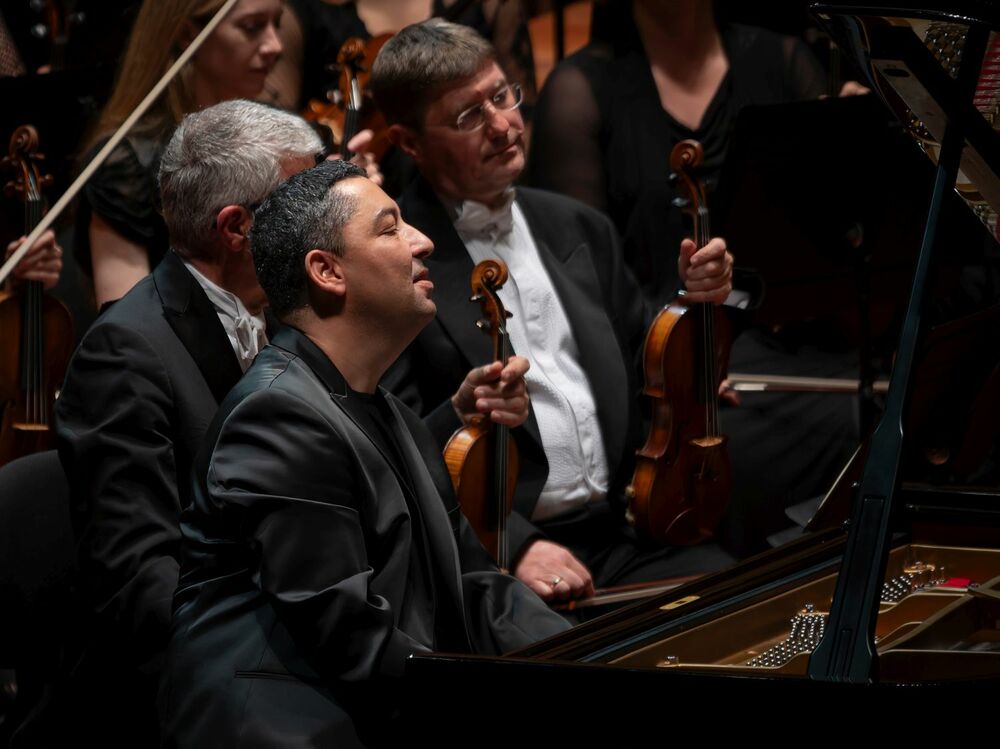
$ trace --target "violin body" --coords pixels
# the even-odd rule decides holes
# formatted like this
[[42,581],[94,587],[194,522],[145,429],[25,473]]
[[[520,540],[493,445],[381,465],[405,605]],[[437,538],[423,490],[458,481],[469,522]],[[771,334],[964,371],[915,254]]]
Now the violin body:
[[[731,469],[725,435],[705,435],[706,412],[712,407],[702,396],[700,362],[705,361],[700,332],[699,308],[673,304],[663,308],[648,331],[644,348],[644,393],[652,402],[651,428],[646,442],[636,454],[636,464],[632,483],[628,490],[630,520],[639,533],[661,544],[692,545],[710,537],[725,511],[731,494]],[[720,308],[707,308],[714,318],[716,345],[711,355],[714,371],[709,376],[718,383],[727,370],[731,333],[727,318]]]
[[[0,366],[0,466],[20,456],[52,448],[53,444],[51,425],[52,410],[70,358],[74,339],[71,314],[62,303],[45,294],[41,281],[27,281],[0,293],[0,348],[4,353]],[[38,151],[38,134],[31,125],[22,125],[11,136],[9,155],[3,159],[3,166],[14,171],[15,177],[5,185],[5,193],[22,199],[25,209],[25,235],[30,234],[41,218],[43,206],[41,188],[51,183],[51,177],[40,173],[37,164],[44,158]]]
[[41,328],[37,331],[30,329],[36,324],[30,311],[26,309],[33,302],[27,297],[31,292],[25,289],[19,293],[9,292],[0,294],[0,345],[4,353],[0,364],[0,466],[19,457],[54,447],[54,433],[51,427],[52,409],[72,352],[73,338],[71,317],[67,308],[53,297],[39,293],[41,304]]
[[495,560],[501,559],[500,539],[498,518],[509,513],[512,507],[514,490],[519,469],[519,456],[514,440],[507,441],[506,480],[506,493],[499,505],[500,498],[483,488],[493,486],[496,482],[495,472],[497,468],[495,458],[497,448],[494,429],[488,427],[470,426],[456,431],[445,446],[444,459],[461,509],[483,545]]
[[[725,436],[720,432],[718,388],[727,370],[732,336],[728,319],[720,307],[705,303],[689,305],[676,303],[663,307],[650,328],[643,347],[644,394],[651,399],[651,429],[645,445],[637,452],[633,480],[626,492],[629,504],[628,518],[638,532],[660,544],[693,545],[710,537],[725,511],[731,494],[731,469]],[[671,166],[689,198],[680,205],[692,218],[695,244],[701,249],[710,241],[709,219],[704,186],[693,173],[703,160],[703,148],[694,140],[680,141],[671,152]]]

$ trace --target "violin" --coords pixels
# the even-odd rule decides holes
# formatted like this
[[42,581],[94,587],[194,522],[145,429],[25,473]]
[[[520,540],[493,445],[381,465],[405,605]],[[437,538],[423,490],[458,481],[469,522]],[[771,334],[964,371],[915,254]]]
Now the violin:
[[377,160],[381,160],[391,144],[388,138],[388,125],[383,115],[376,107],[367,86],[371,65],[379,51],[392,35],[382,34],[366,41],[354,36],[345,41],[338,52],[337,61],[340,71],[338,89],[332,93],[332,101],[310,100],[302,115],[307,121],[316,122],[329,128],[343,158],[348,159],[353,156],[346,144],[362,129],[369,128],[374,132],[374,136],[368,150],[372,152]]
[[[0,293],[0,347],[4,352],[0,369],[0,466],[19,457],[53,447],[53,433],[50,428],[52,409],[72,351],[73,337],[71,316],[66,307],[43,291],[43,284],[38,281],[27,281],[9,291]],[[39,138],[34,126],[25,125],[18,128],[11,137],[9,155],[2,160],[3,167],[15,170],[15,177],[5,185],[5,194],[22,198],[25,210],[25,235],[30,234],[40,221],[43,213],[42,189],[52,183],[51,175],[41,175],[38,164],[44,158],[38,151]]]
[[[444,457],[460,507],[480,540],[504,573],[510,571],[510,553],[507,528],[519,466],[519,457],[509,427],[488,421],[484,424],[464,427],[456,431],[445,446]],[[483,316],[477,323],[478,327],[491,337],[494,361],[506,362],[513,353],[505,322],[510,316],[498,296],[498,292],[509,276],[504,262],[492,259],[481,262],[474,268],[471,280],[472,292],[471,301],[480,303]]]
[[[692,545],[710,537],[725,511],[731,494],[731,471],[726,436],[720,433],[718,387],[728,367],[731,331],[722,309],[706,302],[688,306],[675,302],[662,308],[646,335],[643,358],[644,382],[643,394],[652,400],[651,430],[644,446],[638,450],[632,484],[625,490],[629,503],[628,518],[637,531],[660,544]],[[688,197],[681,206],[691,216],[697,247],[704,247],[711,238],[704,185],[693,174],[703,160],[702,145],[690,139],[677,143],[671,154],[671,166]]]

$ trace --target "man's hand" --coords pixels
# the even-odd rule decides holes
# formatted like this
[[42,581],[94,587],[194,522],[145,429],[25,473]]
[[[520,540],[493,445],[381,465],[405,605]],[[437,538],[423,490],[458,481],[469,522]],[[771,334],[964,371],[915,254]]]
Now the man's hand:
[[698,249],[692,240],[686,239],[681,242],[678,264],[679,276],[685,287],[686,293],[683,298],[685,303],[696,303],[709,302],[720,304],[724,302],[732,290],[733,257],[727,252],[725,241],[720,238],[713,238],[705,247]]
[[519,356],[512,356],[504,367],[499,361],[470,371],[452,399],[452,404],[463,425],[477,425],[487,416],[495,423],[511,427],[521,426],[528,417],[529,401],[524,376],[530,366],[528,360]]
[[373,153],[366,150],[372,141],[374,136],[372,129],[364,129],[356,134],[348,143],[348,149],[356,155],[351,158],[351,162],[365,169],[368,177],[380,187],[383,183],[383,176]]
[[592,577],[588,569],[565,547],[543,539],[533,541],[521,557],[514,571],[514,575],[544,600],[561,600],[581,598],[594,595],[594,587]]
[[[46,230],[13,270],[12,277],[20,281],[40,281],[46,290],[53,288],[58,281],[62,268],[62,249],[56,242],[53,230]],[[8,244],[5,258],[9,258],[23,243],[26,237],[22,237]]]

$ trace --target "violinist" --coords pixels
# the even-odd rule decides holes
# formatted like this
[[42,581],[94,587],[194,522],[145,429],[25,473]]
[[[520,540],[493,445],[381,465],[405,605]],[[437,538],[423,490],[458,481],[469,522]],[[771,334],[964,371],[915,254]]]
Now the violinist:
[[[506,263],[511,277],[499,294],[512,317],[507,327],[514,350],[532,363],[526,376],[532,411],[529,421],[514,433],[521,453],[521,469],[509,529],[514,574],[546,600],[585,596],[598,587],[722,568],[732,558],[708,545],[684,550],[648,549],[638,542],[624,520],[622,492],[630,476],[639,425],[635,363],[647,322],[641,296],[623,263],[615,230],[603,215],[577,202],[551,193],[512,187],[524,167],[524,123],[519,112],[522,90],[505,76],[489,43],[469,28],[435,19],[408,27],[386,43],[376,60],[370,85],[391,124],[391,140],[414,160],[422,176],[401,196],[403,218],[433,239],[437,252],[426,261],[436,284],[437,318],[424,329],[386,378],[393,391],[425,417],[442,447],[457,425],[448,398],[469,367],[487,359],[488,342],[476,330],[477,309],[468,302],[469,277],[476,262],[495,256]],[[732,260],[720,239],[703,248],[683,244],[678,268],[693,301],[722,302],[730,291]]]
[[56,410],[59,454],[69,481],[83,597],[87,608],[90,637],[78,674],[81,688],[79,731],[91,729],[109,745],[157,746],[157,725],[154,706],[157,679],[169,632],[172,595],[177,584],[180,540],[178,517],[189,496],[188,472],[215,408],[267,340],[263,293],[257,284],[247,241],[253,210],[287,175],[314,164],[322,146],[316,133],[299,117],[244,100],[232,100],[187,116],[164,149],[159,176],[164,218],[171,246],[155,269],[101,315],[85,335],[71,362]]

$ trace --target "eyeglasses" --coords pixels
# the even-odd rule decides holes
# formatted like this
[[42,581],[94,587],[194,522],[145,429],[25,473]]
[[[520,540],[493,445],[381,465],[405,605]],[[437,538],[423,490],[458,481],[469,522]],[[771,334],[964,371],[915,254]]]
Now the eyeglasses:
[[494,92],[489,98],[478,104],[472,106],[460,113],[452,127],[462,132],[472,132],[481,128],[486,124],[488,117],[487,107],[497,112],[505,112],[517,109],[523,101],[523,91],[520,84],[515,83],[506,85]]

